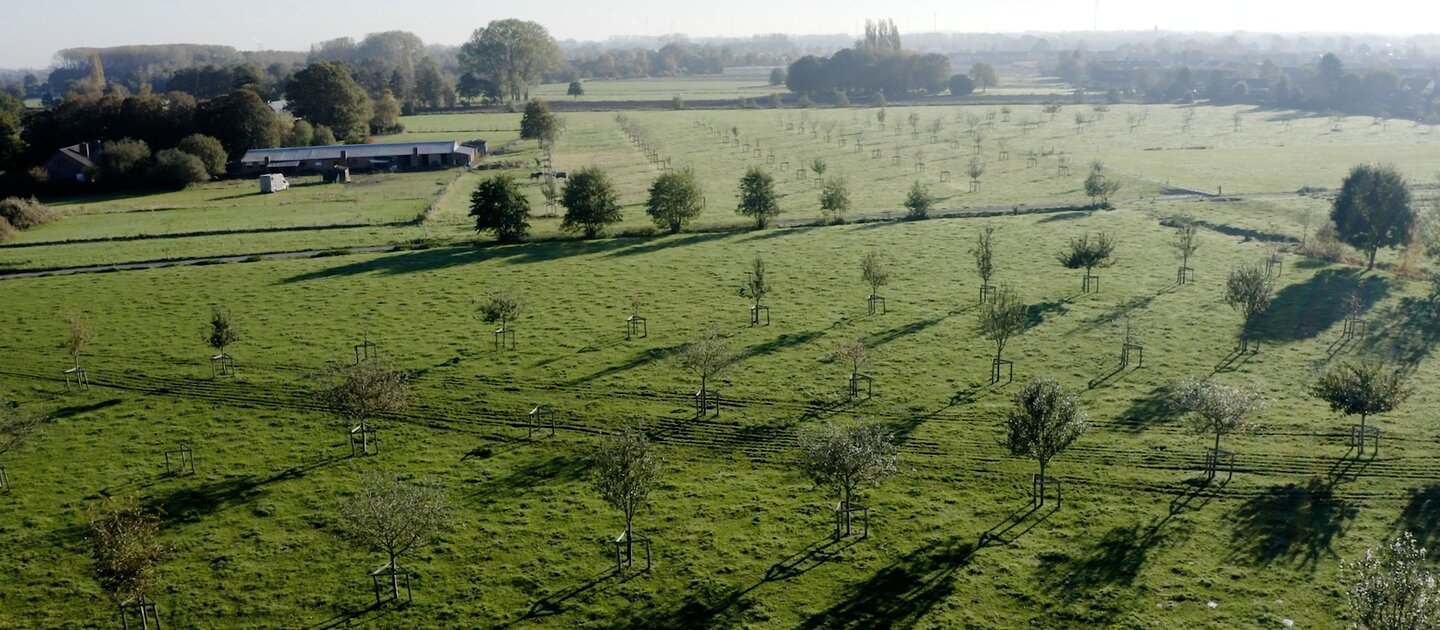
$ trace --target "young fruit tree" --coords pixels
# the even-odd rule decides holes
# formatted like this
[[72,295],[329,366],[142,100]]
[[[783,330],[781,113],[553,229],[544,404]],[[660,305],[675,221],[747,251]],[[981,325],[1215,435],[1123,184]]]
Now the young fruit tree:
[[978,233],[976,245],[970,252],[974,260],[976,271],[982,282],[980,290],[980,303],[984,304],[988,295],[994,292],[994,288],[990,283],[995,271],[993,258],[994,252],[993,234],[996,228],[992,225],[984,225]]
[[379,415],[403,411],[409,404],[411,395],[409,374],[395,369],[388,358],[377,359],[356,364],[332,366],[316,376],[315,400],[327,411],[356,425],[368,426],[369,420]]
[[607,226],[622,221],[621,208],[617,191],[607,174],[596,166],[587,166],[571,174],[563,188],[561,204],[567,209],[560,226],[562,230],[583,232],[585,238],[596,238]]
[[1088,429],[1085,412],[1080,409],[1077,395],[1064,389],[1058,382],[1036,377],[1012,397],[1013,406],[1007,413],[1007,445],[1012,456],[1022,456],[1036,459],[1039,465],[1039,473],[1033,478],[1032,487],[1037,489],[1038,504],[1043,506],[1045,498],[1044,487],[1055,482],[1044,474],[1051,459],[1066,449]]
[[533,99],[526,104],[521,120],[521,129],[520,138],[525,139],[533,139],[542,145],[549,144],[559,137],[562,128],[562,124],[558,116],[553,113],[545,101],[538,99]]
[[495,344],[496,348],[504,347],[505,339],[509,336],[510,350],[515,348],[514,331],[508,327],[509,323],[515,321],[523,311],[523,304],[516,296],[507,291],[487,292],[484,298],[475,301],[474,306],[477,317],[487,324],[498,324],[499,328],[495,332]]
[[1176,231],[1171,244],[1180,259],[1180,266],[1177,272],[1177,284],[1183,284],[1191,280],[1190,276],[1193,271],[1189,266],[1189,260],[1199,248],[1198,231],[1198,226],[1194,218],[1187,215],[1180,215],[1173,219]]
[[740,199],[737,209],[737,213],[754,219],[756,229],[764,229],[772,218],[782,212],[778,206],[773,177],[757,166],[750,166],[742,177],[740,183]]
[[828,163],[822,158],[817,157],[808,163],[807,167],[814,173],[817,178],[823,177],[828,169]]
[[870,250],[863,255],[860,262],[861,279],[870,286],[870,294],[867,299],[870,313],[874,314],[878,303],[883,311],[884,307],[884,298],[878,295],[879,288],[888,284],[890,280],[890,273],[883,254],[877,250]]
[[687,169],[663,173],[656,177],[649,189],[646,210],[657,228],[669,230],[672,234],[680,232],[694,219],[699,216],[702,209],[702,194],[691,170]]
[[1264,398],[1254,391],[1206,380],[1191,378],[1179,384],[1175,389],[1173,404],[1176,410],[1187,415],[1195,432],[1214,436],[1214,446],[1207,460],[1206,474],[1213,479],[1217,462],[1222,457],[1221,438],[1225,434],[1244,430],[1249,417],[1263,409],[1265,402]]
[[206,340],[208,345],[219,353],[221,357],[226,356],[226,348],[230,345],[239,341],[240,335],[233,322],[232,316],[228,309],[221,305],[213,305],[211,311],[211,315]]
[[[502,243],[522,242],[527,236],[530,225],[528,221],[531,209],[527,198],[514,178],[507,174],[500,174],[480,182],[472,194],[469,215],[475,219],[475,231],[479,233],[489,231]],[[553,180],[548,180],[548,184],[553,188]]]
[[593,455],[592,478],[596,489],[603,500],[623,514],[625,521],[625,530],[616,542],[624,545],[625,561],[616,569],[633,564],[633,546],[636,539],[633,528],[634,517],[639,508],[647,503],[647,499],[658,480],[662,461],[642,430],[636,427],[625,427],[619,432],[602,437]]
[[[675,356],[676,363],[683,369],[693,373],[701,378],[700,390],[696,393],[698,411],[704,413],[709,407],[713,398],[709,387],[711,379],[731,368],[738,359],[719,332],[713,328],[699,338],[682,346]],[[718,411],[718,400],[716,406]]]
[[971,192],[977,192],[980,187],[980,180],[986,170],[986,163],[978,156],[972,156],[967,164],[965,173],[970,177]]
[[1362,558],[1341,561],[1340,580],[1345,593],[1351,620],[1357,628],[1365,630],[1416,630],[1440,627],[1440,576],[1432,568],[1432,563],[1427,561],[1427,552],[1408,531],[1402,531],[1395,541],[1386,547],[1368,549]]
[[147,614],[144,605],[155,586],[159,564],[164,554],[164,547],[157,541],[160,525],[159,517],[141,507],[135,500],[112,498],[105,499],[104,505],[90,511],[87,536],[94,563],[94,573],[102,588],[109,593],[122,608],[122,616],[127,615],[126,608],[132,604],[141,604],[140,613],[143,620]]
[[760,312],[765,311],[766,324],[769,320],[768,307],[763,304],[764,297],[772,292],[773,287],[768,283],[766,265],[762,257],[757,254],[752,263],[752,268],[747,274],[746,282],[740,289],[739,294],[754,301],[751,310],[751,325],[758,325],[760,321]]
[[1097,160],[1091,164],[1091,170],[1084,183],[1084,190],[1091,199],[1092,205],[1098,207],[1109,207],[1110,197],[1121,189],[1121,183],[1117,180],[1110,178],[1105,175],[1103,163]]
[[836,176],[825,179],[820,194],[820,204],[822,212],[827,218],[829,222],[838,223],[843,222],[845,213],[850,209],[852,204],[847,181],[843,176]]
[[[1263,264],[1252,264],[1243,266],[1231,272],[1227,278],[1225,298],[1226,303],[1241,314],[1241,323],[1238,335],[1240,343],[1238,349],[1242,352],[1249,350],[1255,319],[1269,307],[1273,292],[1273,280]],[[1258,341],[1254,350],[1258,352],[1259,346]]]
[[1000,365],[1009,363],[1003,359],[1003,351],[1008,341],[1014,336],[1022,333],[1028,324],[1028,309],[1021,301],[1016,291],[1008,285],[1002,285],[994,291],[990,300],[980,306],[977,325],[978,332],[994,344],[997,350],[992,361],[991,383],[1000,382]]
[[363,478],[359,493],[342,501],[339,506],[343,529],[348,536],[359,543],[386,554],[388,561],[381,571],[390,578],[391,600],[399,600],[399,576],[403,574],[397,562],[399,557],[415,549],[429,545],[436,537],[451,530],[455,509],[440,487],[434,484],[407,482],[392,474],[370,471]]
[[[1347,416],[1360,415],[1360,424],[1352,429],[1352,446],[1359,446],[1363,452],[1363,442],[1367,434],[1377,434],[1378,430],[1366,426],[1368,416],[1392,411],[1406,400],[1412,392],[1402,369],[1374,361],[1347,361],[1335,365],[1323,373],[1311,388],[1312,395],[1328,403],[1332,411],[1337,411]],[[1378,435],[1375,446],[1378,452]]]
[[1330,216],[1342,241],[1368,254],[1368,269],[1373,269],[1377,252],[1381,247],[1392,248],[1408,243],[1417,219],[1415,210],[1411,206],[1411,195],[1403,176],[1392,166],[1359,165],[1353,168],[1344,180],[1333,204]]
[[1090,292],[1093,284],[1094,290],[1099,291],[1098,276],[1093,275],[1092,271],[1097,268],[1105,268],[1114,264],[1113,256],[1116,245],[1115,239],[1105,232],[1093,233],[1070,239],[1068,249],[1059,254],[1058,261],[1067,269],[1084,269],[1085,273],[1082,284],[1082,292]]
[[80,368],[80,360],[86,348],[94,338],[94,332],[90,325],[76,313],[67,314],[67,336],[65,344],[62,346],[70,357],[75,368]]
[[836,510],[836,528],[834,534],[836,540],[852,534],[852,513],[864,509],[852,503],[858,489],[864,485],[876,486],[897,472],[897,454],[890,435],[882,426],[860,422],[845,428],[829,422],[817,428],[803,430],[800,435],[800,469],[818,486],[828,488],[839,495],[839,504]]
[[926,219],[936,200],[925,185],[916,180],[912,185],[903,204],[907,211],[907,218],[914,220]]
[[871,350],[864,342],[862,338],[852,342],[845,342],[838,345],[832,352],[832,357],[836,360],[844,362],[850,369],[848,392],[850,397],[854,398],[858,393],[858,386],[861,381],[869,382],[870,378],[861,371],[868,364]]

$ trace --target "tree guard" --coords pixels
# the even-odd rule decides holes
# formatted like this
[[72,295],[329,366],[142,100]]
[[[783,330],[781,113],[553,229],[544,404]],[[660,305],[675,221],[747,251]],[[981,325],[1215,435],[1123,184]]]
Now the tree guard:
[[614,548],[617,574],[628,568],[633,567],[634,561],[632,550],[634,545],[638,544],[644,548],[645,565],[641,572],[650,573],[653,566],[652,561],[652,541],[647,537],[637,534],[630,530],[621,532],[612,542]]
[[946,182],[950,181],[951,177],[951,172],[947,170],[940,171],[940,182]]
[[182,474],[195,474],[192,445],[185,443],[181,443],[178,448],[163,452],[168,476],[178,476]]
[[1233,477],[1235,458],[1235,453],[1231,451],[1220,450],[1213,448],[1208,448],[1206,452],[1205,467],[1205,472],[1207,481],[1213,481],[1217,475],[1218,468],[1223,462],[1227,467],[1227,473],[1226,482],[1230,481]]
[[1177,269],[1176,282],[1177,284],[1181,285],[1194,282],[1193,275],[1194,269],[1186,266],[1182,266]]
[[1046,488],[1052,486],[1055,488],[1056,503],[1057,507],[1063,503],[1063,496],[1062,483],[1059,478],[1047,476],[1042,476],[1038,474],[1032,474],[1032,486],[1031,490],[1032,498],[1032,504],[1039,506],[1044,506],[1046,495]]
[[990,379],[990,383],[993,384],[1001,382],[1002,365],[1009,370],[1005,382],[1013,382],[1013,373],[1014,361],[997,358],[993,358]]
[[849,397],[852,399],[857,397],[860,391],[861,383],[864,384],[866,398],[873,398],[873,378],[867,374],[856,372],[851,375],[849,382]]
[[131,617],[134,616],[138,622],[137,627],[146,630],[153,628],[157,630],[162,629],[156,603],[146,595],[142,594],[136,598],[128,600],[120,604],[120,613],[122,621],[122,628],[126,630],[130,629]]
[[769,326],[770,322],[770,310],[768,306],[756,304],[750,308],[751,318],[751,325],[761,325],[761,314],[763,311],[764,317],[763,325]]
[[1372,456],[1378,456],[1380,441],[1381,430],[1377,427],[1372,425],[1357,425],[1351,425],[1349,444],[1351,448],[1357,450],[1357,454],[1363,455],[1365,450],[1365,443],[1368,441],[1373,441],[1374,448]]
[[81,389],[88,390],[89,386],[88,375],[83,367],[78,365],[74,367],[63,371],[67,390],[71,389],[73,380],[75,389]]
[[989,299],[993,299],[993,295],[997,291],[997,287],[993,285],[983,284],[979,288],[980,296],[980,304],[985,304]]
[[834,508],[835,520],[834,540],[838,541],[847,536],[853,535],[852,526],[857,519],[862,527],[859,538],[863,539],[868,538],[868,524],[870,508],[863,505],[841,501]]
[[379,357],[378,345],[370,340],[366,339],[359,344],[353,346],[356,364]]
[[366,421],[362,421],[359,425],[351,428],[348,433],[349,441],[353,456],[378,454],[378,431]]
[[1098,275],[1091,274],[1087,272],[1082,279],[1082,293],[1091,293],[1093,284],[1093,291],[1097,293],[1100,289],[1100,279]]
[[630,339],[636,336],[643,337],[648,337],[648,326],[646,318],[636,314],[626,317],[627,329],[626,340]]
[[[503,349],[516,350],[515,330],[503,326],[494,332],[494,347],[497,351]],[[508,348],[505,342],[508,340]]]
[[397,595],[398,587],[403,581],[405,595],[405,603],[413,602],[413,595],[410,582],[410,572],[387,563],[369,574],[372,579],[372,585],[376,600],[376,606],[388,602],[400,601]]
[[11,488],[10,482],[8,478],[7,470],[3,464],[0,464],[0,492],[9,492]]
[[236,374],[235,362],[232,356],[222,353],[210,357],[210,364],[212,368],[212,378],[220,376],[232,376]]
[[877,311],[881,314],[887,313],[886,302],[885,298],[876,294],[872,294],[867,297],[868,311],[869,315],[875,315]]
[[538,428],[548,424],[551,437],[555,436],[556,430],[554,409],[546,405],[536,405],[527,415],[527,429],[528,427],[527,439],[533,438],[534,431]]
[[695,397],[697,416],[705,416],[709,411],[713,409],[716,416],[720,416],[721,400],[720,391],[711,389],[705,388],[696,392]]

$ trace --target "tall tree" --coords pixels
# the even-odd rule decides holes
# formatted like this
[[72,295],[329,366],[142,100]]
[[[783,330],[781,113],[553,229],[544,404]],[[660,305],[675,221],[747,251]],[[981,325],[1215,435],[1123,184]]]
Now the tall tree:
[[515,19],[493,20],[486,26],[475,31],[469,41],[461,47],[459,59],[463,70],[491,79],[511,101],[516,102],[528,98],[528,88],[539,81],[544,73],[560,64],[560,52],[549,32],[542,26],[534,22]]
[[1404,530],[1388,547],[1368,549],[1361,558],[1341,561],[1340,578],[1353,624],[1363,630],[1424,630],[1440,627],[1440,575],[1433,570],[1433,563],[1427,561],[1427,550],[1419,544],[1410,532]]
[[593,455],[592,464],[592,477],[594,485],[600,496],[606,503],[621,511],[625,520],[624,540],[626,544],[626,554],[627,564],[633,560],[633,524],[635,515],[639,508],[646,504],[649,495],[658,481],[662,461],[643,431],[637,427],[629,426],[616,433],[602,437]]
[[586,238],[596,238],[604,228],[621,220],[621,210],[616,189],[606,173],[595,166],[588,166],[570,174],[562,192],[561,204],[567,209],[561,224],[561,229],[571,231],[583,231]]
[[[1066,390],[1057,381],[1035,378],[1012,397],[1013,406],[1005,418],[1008,430],[1007,444],[1012,455],[1029,457],[1038,461],[1040,481],[1044,482],[1046,468],[1053,457],[1064,451],[1088,429],[1085,412],[1080,409],[1077,395]],[[1044,497],[1043,487],[1038,501],[1043,505]]]
[[519,185],[511,175],[503,173],[481,182],[472,195],[469,215],[475,218],[475,232],[491,231],[500,242],[510,243],[524,240],[528,234],[530,207],[528,199],[521,190]]
[[193,134],[182,139],[177,148],[200,159],[209,175],[213,177],[223,176],[226,172],[227,154],[221,142],[214,137],[201,134]]
[[547,103],[539,99],[533,99],[527,103],[521,118],[520,138],[537,140],[541,145],[546,145],[558,138],[562,126],[558,116],[551,112]]
[[370,471],[363,478],[360,493],[341,502],[339,508],[345,531],[353,540],[387,554],[392,599],[399,599],[399,573],[398,558],[414,549],[428,545],[438,535],[451,530],[454,507],[438,485],[407,482],[392,474]]
[[773,177],[758,166],[750,166],[740,180],[740,200],[736,210],[739,214],[753,218],[757,229],[765,229],[770,219],[782,212],[778,206]]
[[346,65],[336,62],[322,61],[313,64],[296,73],[287,85],[286,93],[291,111],[314,124],[322,124],[332,129],[339,138],[348,142],[359,142],[367,138],[368,124],[374,114],[369,98],[362,87],[355,81]]
[[1327,402],[1332,410],[1348,415],[1359,415],[1361,429],[1365,427],[1368,416],[1392,411],[1407,399],[1412,392],[1401,369],[1373,361],[1348,361],[1337,364],[1322,374],[1310,390],[1312,395]]
[[372,115],[369,121],[369,127],[370,133],[379,135],[399,133],[405,128],[400,121],[402,110],[400,102],[389,89],[382,91],[372,104]]
[[981,88],[983,91],[989,88],[998,86],[999,82],[999,76],[993,65],[987,62],[976,62],[972,67],[969,73],[969,77],[973,80],[974,86]]
[[437,108],[453,105],[455,93],[455,87],[443,73],[439,65],[433,57],[425,56],[416,70],[415,89],[415,96],[422,105],[429,108]]
[[702,209],[702,194],[691,170],[689,168],[660,174],[652,183],[648,192],[646,211],[658,228],[667,229],[673,234],[681,231],[694,219],[699,216]]
[[1407,243],[1416,222],[1416,214],[1411,205],[1411,195],[1402,175],[1392,166],[1359,165],[1353,168],[1344,180],[1332,207],[1331,218],[1341,239],[1348,244],[1368,254],[1368,268],[1373,269],[1378,249],[1382,247],[1392,248]]
[[856,492],[863,485],[877,486],[897,471],[897,454],[890,435],[883,426],[861,422],[845,428],[829,422],[817,428],[802,431],[800,435],[800,468],[818,486],[829,488],[837,493],[840,501],[835,534],[836,539],[851,533],[850,508]]

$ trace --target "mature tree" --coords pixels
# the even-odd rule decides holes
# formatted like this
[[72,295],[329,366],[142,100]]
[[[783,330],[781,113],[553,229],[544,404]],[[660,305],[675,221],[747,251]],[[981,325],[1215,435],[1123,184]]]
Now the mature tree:
[[149,145],[142,140],[125,139],[103,142],[99,167],[101,180],[111,185],[132,183],[138,182],[150,164],[152,156]]
[[649,189],[646,209],[647,213],[658,228],[667,229],[673,234],[681,231],[694,219],[700,215],[702,208],[702,193],[694,177],[693,170],[687,169],[663,173],[656,177]]
[[135,500],[110,497],[105,500],[103,506],[90,512],[88,527],[88,538],[94,563],[94,572],[102,588],[111,594],[117,602],[122,603],[148,596],[155,586],[159,564],[164,554],[164,549],[157,540],[160,524],[159,516],[142,508]]
[[975,87],[979,87],[983,91],[989,88],[998,86],[999,82],[999,76],[993,65],[987,62],[977,62],[972,67],[969,73]]
[[[1051,459],[1066,449],[1088,429],[1085,412],[1080,409],[1077,395],[1064,389],[1058,382],[1036,377],[1012,397],[1014,405],[1006,417],[1008,431],[1007,444],[1012,455],[1029,457],[1037,460],[1039,467],[1039,479],[1044,482],[1046,469]],[[1039,503],[1044,504],[1043,485]]]
[[561,130],[561,122],[558,116],[553,113],[545,101],[538,99],[533,99],[527,103],[522,116],[520,138],[525,139],[532,139],[543,145],[549,144],[558,138]]
[[871,287],[871,297],[877,297],[879,288],[888,284],[890,279],[890,273],[883,254],[877,250],[870,250],[863,255],[860,262],[861,276],[863,281]]
[[379,135],[399,133],[405,128],[400,121],[402,110],[401,104],[389,89],[383,91],[372,103],[372,115],[369,119],[369,128],[371,133]]
[[[250,149],[274,147],[280,143],[280,119],[270,107],[251,90],[237,90],[201,103],[195,108],[195,125],[200,133],[217,138],[230,156],[237,159]],[[311,124],[318,122],[312,119]]]
[[509,243],[522,241],[527,237],[529,228],[530,204],[516,180],[506,172],[481,181],[472,195],[469,215],[475,218],[475,232],[491,231],[500,242]]
[[863,485],[876,486],[897,472],[897,453],[890,434],[882,426],[861,421],[845,428],[828,421],[818,428],[803,430],[800,435],[800,468],[815,484],[836,492],[840,499],[835,535],[837,539],[851,533],[850,509],[857,490]]
[[350,422],[362,425],[378,415],[403,411],[409,404],[411,397],[411,378],[409,374],[396,369],[387,358],[350,365],[331,366],[317,376],[317,387],[313,394],[317,403],[328,411]]
[[561,203],[567,209],[561,224],[561,230],[582,231],[586,238],[595,238],[608,226],[622,220],[618,193],[607,174],[596,166],[589,166],[571,173],[563,189]]
[[976,86],[975,81],[968,76],[963,74],[957,74],[950,77],[949,82],[949,88],[952,95],[957,96],[965,96],[973,93]]
[[823,213],[830,217],[832,221],[838,222],[843,220],[843,216],[851,207],[852,203],[847,182],[843,176],[836,176],[825,179],[820,194],[820,205]]
[[1404,531],[1387,547],[1367,550],[1362,558],[1341,561],[1340,578],[1353,624],[1363,630],[1427,630],[1440,627],[1440,578],[1427,560],[1427,552],[1409,531]]
[[626,564],[633,562],[634,518],[639,508],[647,503],[648,496],[658,482],[662,460],[641,429],[633,426],[628,426],[615,433],[602,437],[593,455],[592,466],[592,478],[596,489],[603,501],[622,512],[625,519],[623,538],[626,544]]
[[1227,279],[1225,299],[1226,303],[1241,314],[1241,324],[1239,332],[1241,351],[1248,349],[1250,338],[1253,332],[1252,327],[1257,316],[1268,308],[1271,303],[1274,285],[1273,280],[1265,267],[1259,264],[1243,265],[1230,273]]
[[994,359],[998,363],[1002,359],[1004,347],[1012,337],[1023,332],[1027,326],[1029,318],[1027,308],[1022,302],[1014,288],[1002,284],[993,293],[990,300],[983,304],[978,312],[977,329],[980,334],[995,344],[996,352]]
[[515,103],[528,97],[528,87],[540,81],[545,72],[561,64],[561,53],[546,28],[534,22],[515,19],[493,20],[486,26],[475,31],[469,41],[461,47],[459,58],[462,69],[479,77],[487,78],[495,83],[499,92]]
[[1329,403],[1331,410],[1340,412],[1346,415],[1360,415],[1360,428],[1365,428],[1368,416],[1392,411],[1406,400],[1413,391],[1407,383],[1404,370],[1373,361],[1346,361],[1332,367],[1321,375],[1311,389],[1311,394]]
[[1243,430],[1249,416],[1263,409],[1266,400],[1257,392],[1240,387],[1234,387],[1207,380],[1191,378],[1184,381],[1175,388],[1173,404],[1177,411],[1190,415],[1192,428],[1198,433],[1215,434],[1214,450],[1220,451],[1221,438],[1224,434]]
[[773,68],[769,76],[769,85],[774,86],[784,85],[786,83],[787,75],[786,69],[781,67]]
[[210,176],[203,161],[198,157],[180,150],[172,148],[162,150],[155,154],[153,162],[146,170],[146,178],[154,185],[165,189],[179,190],[208,180]]
[[1373,269],[1378,249],[1382,247],[1392,248],[1407,243],[1416,221],[1416,214],[1411,205],[1411,196],[1403,176],[1392,166],[1359,165],[1353,168],[1344,180],[1332,206],[1331,217],[1341,239],[1348,244],[1368,254],[1368,268]]
[[339,506],[344,531],[352,540],[387,554],[392,599],[399,599],[399,569],[397,559],[411,550],[428,545],[434,539],[452,528],[454,507],[439,485],[407,482],[392,474],[370,471],[364,475],[359,493],[342,501]]
[[1116,245],[1115,239],[1105,232],[1098,232],[1092,235],[1086,234],[1070,240],[1068,248],[1057,256],[1060,262],[1066,269],[1085,269],[1084,287],[1088,290],[1093,269],[1109,267],[1114,264],[1113,256]]
[[993,257],[994,253],[993,235],[997,229],[992,225],[984,225],[977,235],[976,245],[970,252],[974,260],[976,271],[982,282],[981,287],[981,298],[983,303],[985,295],[990,287],[990,282],[994,275],[995,270]]
[[328,126],[321,124],[314,125],[314,134],[311,146],[331,146],[339,143],[334,133]]
[[682,346],[675,356],[676,364],[683,369],[694,373],[701,378],[701,385],[698,394],[702,399],[708,399],[710,379],[726,371],[737,362],[738,358],[730,349],[728,344],[718,331],[712,327],[699,338]]
[[229,309],[221,305],[212,305],[209,325],[206,336],[206,343],[223,357],[226,352],[226,348],[240,340],[240,335]]
[[1176,277],[1182,281],[1188,276],[1189,266],[1189,260],[1199,248],[1198,232],[1199,226],[1193,217],[1186,215],[1179,215],[1173,219],[1176,230],[1171,245],[1181,260],[1180,274]]
[[757,229],[764,229],[772,218],[782,212],[778,206],[773,177],[758,166],[750,166],[740,180],[740,200],[736,210],[739,214],[753,218]]
[[927,218],[937,199],[932,195],[928,187],[916,180],[910,188],[903,205],[907,210],[907,219],[923,219]]
[[368,137],[369,123],[375,114],[369,98],[364,89],[353,78],[348,67],[341,62],[319,61],[296,73],[287,84],[286,93],[289,108],[296,116],[304,118],[317,125],[322,124],[332,129],[337,136],[346,142],[362,142]]
[[227,155],[222,143],[214,137],[201,134],[193,134],[181,140],[176,148],[201,160],[207,173],[211,177],[221,177],[226,173]]
[[87,322],[76,313],[67,313],[67,338],[64,347],[76,368],[80,367],[80,359],[89,343],[94,339],[94,331]]
[[576,100],[585,94],[584,88],[581,81],[576,80],[570,82],[567,88],[567,95],[571,96]]
[[415,85],[415,97],[424,107],[437,108],[454,104],[455,87],[444,74],[437,61],[433,57],[425,56],[416,70]]

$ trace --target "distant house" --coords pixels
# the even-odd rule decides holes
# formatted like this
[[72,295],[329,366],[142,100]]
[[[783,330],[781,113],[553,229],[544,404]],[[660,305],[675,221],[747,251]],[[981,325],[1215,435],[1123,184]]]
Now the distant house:
[[96,169],[101,151],[101,143],[97,141],[79,143],[59,149],[43,165],[50,182],[83,182],[88,180]]
[[463,144],[453,141],[429,141],[423,142],[292,147],[248,150],[241,160],[242,170],[248,174],[267,172],[309,173],[320,172],[333,172],[339,169],[378,170],[403,170],[471,166],[485,154],[485,143],[481,141]]

